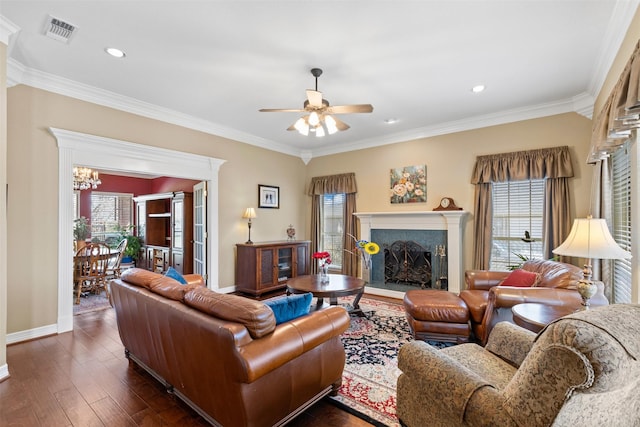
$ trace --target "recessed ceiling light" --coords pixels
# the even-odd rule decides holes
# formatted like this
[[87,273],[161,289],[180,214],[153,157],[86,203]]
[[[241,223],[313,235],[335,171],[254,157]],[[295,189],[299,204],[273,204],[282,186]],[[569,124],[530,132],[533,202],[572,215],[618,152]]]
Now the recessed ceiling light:
[[121,50],[116,48],[105,48],[105,52],[112,56],[117,58],[121,58],[125,57],[125,53]]
[[485,86],[483,85],[476,85],[470,90],[474,93],[479,93],[484,91],[485,90]]
[[385,123],[388,124],[394,124],[398,122],[398,119],[396,118],[387,118],[389,119],[385,119]]

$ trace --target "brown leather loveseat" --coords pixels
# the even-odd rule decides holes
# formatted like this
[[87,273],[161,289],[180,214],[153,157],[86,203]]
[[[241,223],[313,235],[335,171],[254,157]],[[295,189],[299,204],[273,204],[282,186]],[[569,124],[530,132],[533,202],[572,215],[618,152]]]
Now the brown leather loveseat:
[[[500,321],[508,321],[513,323],[511,307],[521,303],[542,303],[548,305],[564,305],[576,308],[580,307],[582,300],[576,289],[576,282],[583,278],[582,270],[574,265],[550,260],[528,260],[521,266],[522,270],[537,273],[539,277],[536,284],[531,287],[500,286],[501,282],[512,272],[505,271],[469,270],[465,273],[466,289],[461,291],[459,296],[466,304],[469,310],[472,330],[477,341],[484,345],[493,326]],[[598,292],[589,300],[592,306],[608,305],[608,301],[604,295],[604,286],[602,282],[597,281]]]
[[120,335],[128,356],[166,385],[168,389],[191,406],[211,424],[225,427],[282,425],[327,394],[336,392],[341,383],[345,360],[345,351],[339,336],[349,327],[349,316],[342,307],[330,307],[277,325],[272,310],[263,303],[238,296],[216,293],[197,283],[183,285],[172,279],[146,270],[131,269],[124,272],[121,278],[111,282],[112,299]]

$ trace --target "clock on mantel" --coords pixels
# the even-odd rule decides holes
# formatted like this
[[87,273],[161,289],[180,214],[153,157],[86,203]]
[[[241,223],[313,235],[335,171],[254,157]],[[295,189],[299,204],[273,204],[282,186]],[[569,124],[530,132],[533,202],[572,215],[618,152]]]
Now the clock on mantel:
[[437,211],[447,211],[462,210],[462,208],[457,206],[456,205],[453,199],[449,197],[443,197],[437,207],[432,210]]

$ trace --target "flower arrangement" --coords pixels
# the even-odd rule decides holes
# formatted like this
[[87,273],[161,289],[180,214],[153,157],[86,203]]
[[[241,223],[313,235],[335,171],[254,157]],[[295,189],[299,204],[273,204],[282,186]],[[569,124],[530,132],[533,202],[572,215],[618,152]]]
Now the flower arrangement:
[[311,256],[315,259],[319,260],[319,266],[322,267],[328,267],[329,264],[331,264],[331,260],[330,253],[325,251],[326,252],[316,252]]
[[[357,240],[354,236],[350,235],[348,236],[352,237],[355,243],[355,249],[359,251],[361,255],[363,260],[363,264],[364,268],[369,269],[371,268],[371,255],[374,255],[378,253],[380,249],[378,244],[364,240]],[[354,253],[349,251],[347,252]]]

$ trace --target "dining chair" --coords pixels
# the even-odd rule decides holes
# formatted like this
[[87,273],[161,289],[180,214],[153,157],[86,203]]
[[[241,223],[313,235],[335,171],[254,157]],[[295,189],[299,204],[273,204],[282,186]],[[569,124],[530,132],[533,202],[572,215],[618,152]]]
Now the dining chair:
[[109,265],[109,261],[112,256],[110,248],[106,245],[102,243],[91,243],[77,251],[74,257],[74,279],[77,292],[76,297],[76,304],[80,304],[80,298],[83,291],[87,292],[100,293],[104,290],[108,299],[109,297],[109,292],[107,284],[107,269]]
[[120,277],[121,271],[120,266],[127,246],[128,240],[123,238],[112,253],[109,262],[106,275],[108,280],[116,279]]

